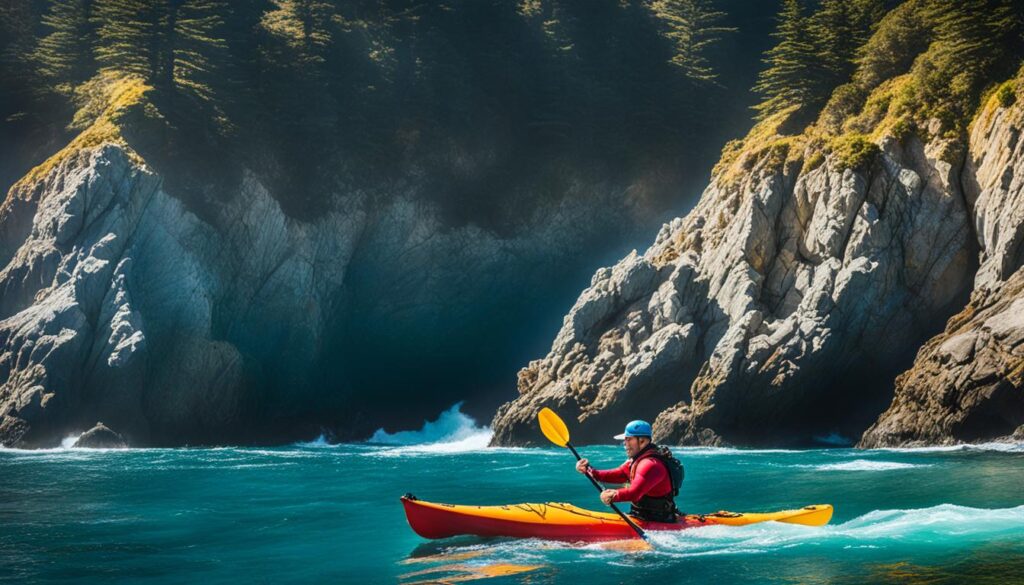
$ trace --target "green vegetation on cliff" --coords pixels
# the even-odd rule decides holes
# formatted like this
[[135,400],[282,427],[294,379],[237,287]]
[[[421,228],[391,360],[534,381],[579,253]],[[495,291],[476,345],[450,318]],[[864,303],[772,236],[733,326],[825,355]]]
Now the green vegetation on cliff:
[[[943,0],[906,0],[885,13],[877,2],[822,2],[812,11],[798,0],[786,0],[778,17],[777,44],[766,53],[766,66],[756,88],[765,98],[757,107],[761,121],[746,137],[727,146],[715,171],[720,180],[730,181],[765,156],[774,156],[781,161],[803,159],[805,169],[821,165],[827,152],[836,155],[839,168],[867,168],[879,150],[876,144],[884,135],[902,139],[913,133],[927,139],[939,136],[961,142],[985,92],[993,90],[1004,107],[1016,100],[1013,85],[995,86],[1019,69],[1024,51],[1024,4],[1010,0],[971,0],[957,3]],[[787,145],[786,155],[779,158],[781,144]],[[945,154],[952,156],[961,151],[954,147]]]
[[[535,203],[568,192],[566,168],[597,168],[595,182],[678,171],[678,161],[691,161],[694,179],[711,156],[692,137],[717,132],[716,113],[723,96],[720,40],[734,29],[724,26],[726,0],[451,0],[443,3],[423,0],[46,0],[4,2],[5,29],[3,59],[5,78],[15,82],[0,95],[0,114],[36,119],[32,128],[59,132],[75,111],[94,99],[95,78],[130,75],[151,87],[139,132],[141,153],[153,164],[174,164],[194,175],[223,173],[223,167],[255,169],[293,216],[311,216],[323,209],[338,186],[358,187],[378,183],[381,177],[419,176],[425,190],[458,221],[488,221],[496,202],[505,201],[511,215],[528,213]],[[209,178],[193,181],[200,192]]]
[[867,39],[884,12],[882,0],[823,0],[817,10],[807,16],[800,0],[784,0],[783,7],[778,17],[778,28],[773,35],[779,42],[765,54],[766,67],[762,72],[754,89],[765,98],[756,108],[762,119],[785,109],[795,107],[794,116],[799,118],[819,109],[834,88],[847,78],[854,70],[859,49]]

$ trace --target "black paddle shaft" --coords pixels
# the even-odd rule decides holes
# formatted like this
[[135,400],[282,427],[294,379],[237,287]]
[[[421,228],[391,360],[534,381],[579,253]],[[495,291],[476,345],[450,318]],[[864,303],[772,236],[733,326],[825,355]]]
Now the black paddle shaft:
[[[645,540],[649,540],[644,531],[623,513],[614,503],[609,503],[610,507],[632,528],[636,531],[639,536]],[[603,492],[604,489],[598,481],[594,478],[589,469],[586,475],[593,485],[599,492]],[[566,445],[578,461],[582,459],[581,457],[572,445],[567,442]]]

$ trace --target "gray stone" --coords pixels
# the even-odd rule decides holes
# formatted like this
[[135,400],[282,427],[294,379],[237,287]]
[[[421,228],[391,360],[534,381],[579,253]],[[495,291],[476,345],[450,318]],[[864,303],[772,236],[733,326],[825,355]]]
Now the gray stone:
[[[520,396],[500,410],[493,422],[496,444],[531,444],[534,440],[530,413],[540,405],[572,402],[571,411],[580,413],[574,431],[595,439],[606,435],[626,420],[654,412],[660,440],[683,443],[751,445],[810,442],[815,434],[859,435],[874,420],[859,404],[883,402],[891,390],[885,384],[904,367],[900,357],[951,313],[950,305],[970,287],[974,248],[971,219],[960,184],[959,167],[942,160],[943,138],[926,144],[911,136],[902,142],[887,138],[878,164],[864,171],[840,170],[833,159],[806,173],[768,156],[757,160],[749,169],[727,180],[715,177],[691,214],[666,224],[643,256],[657,272],[638,273],[638,258],[632,255],[610,269],[600,271],[571,310],[547,357],[532,362],[520,379]],[[693,343],[659,343],[665,332],[685,330]],[[946,353],[965,361],[972,345],[966,341]],[[644,373],[656,363],[658,371],[673,371],[674,383]],[[624,287],[637,292],[635,301],[612,295]],[[590,390],[563,395],[566,389],[584,387]],[[572,368],[563,367],[572,349]],[[644,404],[629,397],[645,396]]]
[[1020,242],[1024,229],[1024,186],[1016,169],[1024,168],[1024,156],[1018,138],[1024,126],[1024,110],[1019,103],[1004,109],[990,101],[973,123],[968,154],[962,179],[966,199],[971,205],[980,259],[970,303],[947,323],[946,329],[926,343],[920,350],[912,367],[897,378],[894,398],[888,408],[864,434],[859,446],[873,447],[1021,439],[1020,430],[1024,424],[1024,271]]
[[101,422],[97,422],[96,425],[81,435],[73,445],[73,448],[98,448],[102,449],[119,448],[125,448],[129,446],[122,436],[106,426]]
[[[436,352],[441,330],[448,348],[476,343],[494,313],[508,306],[528,306],[546,291],[525,285],[562,272],[595,233],[622,227],[620,190],[581,183],[516,227],[515,233],[498,233],[474,225],[452,226],[414,185],[388,183],[372,194],[340,185],[337,192],[324,194],[329,210],[304,222],[287,215],[273,194],[252,173],[202,202],[202,215],[166,190],[161,177],[128,146],[113,143],[63,151],[46,172],[18,184],[0,207],[0,445],[53,446],[73,430],[101,418],[140,444],[222,443],[243,440],[291,440],[287,433],[306,434],[302,425],[336,426],[344,435],[353,421],[371,425],[339,395],[363,391],[338,373],[348,369],[346,349],[372,335],[380,347],[395,347],[395,360],[409,351]],[[610,312],[649,294],[658,270],[637,254],[630,265],[598,276],[603,291],[587,301],[567,329],[567,350]]]

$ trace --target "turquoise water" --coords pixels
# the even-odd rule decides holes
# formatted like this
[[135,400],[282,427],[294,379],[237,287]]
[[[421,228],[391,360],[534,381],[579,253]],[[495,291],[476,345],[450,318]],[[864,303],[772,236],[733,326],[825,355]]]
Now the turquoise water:
[[[738,528],[710,527],[654,536],[654,550],[639,552],[530,540],[489,540],[467,537],[431,542],[417,536],[407,526],[398,497],[408,491],[427,501],[481,504],[566,501],[597,510],[601,506],[591,485],[572,470],[574,459],[563,449],[484,449],[488,432],[452,410],[420,432],[374,437],[391,444],[328,445],[318,442],[275,448],[0,451],[0,582],[263,583],[339,582],[346,583],[635,583],[637,574],[664,583],[1024,583],[1024,446],[1005,445],[897,451],[677,449],[688,470],[680,505],[688,512],[775,510],[829,502],[837,509],[829,527],[814,528],[771,523]],[[623,459],[619,446],[581,447],[593,462],[613,466]]]

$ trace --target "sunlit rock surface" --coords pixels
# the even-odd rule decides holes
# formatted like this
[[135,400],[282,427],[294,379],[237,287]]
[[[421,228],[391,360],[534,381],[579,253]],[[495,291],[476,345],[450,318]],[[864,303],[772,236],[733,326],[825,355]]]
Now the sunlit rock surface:
[[494,420],[495,444],[539,444],[533,416],[540,407],[551,406],[572,419],[578,441],[606,441],[629,418],[654,418],[656,439],[673,443],[713,445],[807,444],[831,435],[857,440],[865,447],[946,443],[1024,437],[1024,273],[1024,181],[1024,155],[1020,141],[1024,109],[1018,104],[1003,108],[991,98],[971,127],[969,148],[939,136],[925,143],[916,136],[881,138],[879,156],[866,169],[841,169],[832,155],[816,168],[804,168],[809,153],[783,160],[763,157],[740,173],[720,169],[694,211],[664,227],[651,248],[600,271],[569,313],[547,357],[532,362],[519,373],[519,397],[500,408]]
[[889,138],[881,140],[881,153],[867,169],[841,169],[832,156],[815,169],[803,169],[802,160],[779,161],[766,156],[732,181],[715,177],[694,212],[665,226],[654,243],[642,256],[630,256],[611,269],[599,271],[568,315],[550,353],[520,372],[520,397],[500,409],[493,423],[496,444],[527,444],[539,441],[531,417],[542,406],[552,406],[575,418],[581,440],[605,441],[626,419],[654,418],[657,440],[687,444],[769,444],[809,442],[816,435],[858,436],[887,404],[891,380],[925,338],[964,301],[973,273],[977,246],[961,183],[961,164],[947,161],[950,145],[938,138],[926,144],[911,136],[902,142]]

